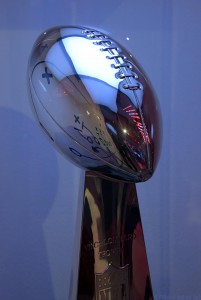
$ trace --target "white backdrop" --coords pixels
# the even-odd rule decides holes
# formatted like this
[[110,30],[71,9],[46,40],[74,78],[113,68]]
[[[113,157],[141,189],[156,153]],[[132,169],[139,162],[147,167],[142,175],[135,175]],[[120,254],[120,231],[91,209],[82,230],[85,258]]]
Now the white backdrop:
[[201,85],[200,81],[201,75],[201,2],[197,0],[124,0],[99,1],[85,0],[0,0],[0,135],[1,139],[0,160],[0,300],[72,300],[67,297],[70,286],[70,270],[73,257],[72,246],[76,238],[75,221],[81,171],[56,152],[44,137],[35,121],[31,111],[27,94],[26,74],[28,58],[34,41],[43,30],[56,25],[80,25],[95,26],[105,30],[131,50],[146,71],[154,86],[161,105],[163,121],[163,148],[158,168],[153,178],[146,183],[138,184],[138,193],[155,297],[158,300],[201,300],[201,183],[201,144],[200,133]]

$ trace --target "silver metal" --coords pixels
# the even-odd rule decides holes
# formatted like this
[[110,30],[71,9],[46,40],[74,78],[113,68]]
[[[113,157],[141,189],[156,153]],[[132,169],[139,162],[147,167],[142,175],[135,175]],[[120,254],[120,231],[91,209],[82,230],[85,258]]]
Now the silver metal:
[[[85,185],[81,242],[79,276],[77,292],[77,299],[116,300],[119,294],[123,300],[134,299],[140,300],[152,299],[152,293],[148,267],[135,186],[136,182],[145,181],[151,177],[154,171],[158,160],[160,145],[160,115],[157,101],[151,85],[144,72],[135,59],[123,46],[106,34],[90,28],[67,26],[53,28],[43,33],[36,42],[31,53],[29,64],[29,84],[32,103],[39,123],[54,146],[69,159],[79,166],[87,170],[85,181]],[[75,300],[75,292],[69,299]],[[138,227],[141,234],[135,234]],[[141,248],[136,248],[139,243]],[[107,288],[103,288],[105,283]],[[130,237],[129,241],[125,240]]]
[[141,221],[136,190],[134,183],[108,178],[94,172],[87,172],[85,179],[84,206],[80,253],[80,261],[77,299],[82,300],[90,299],[101,300],[109,300],[113,299],[118,300],[149,300],[153,299],[151,284]]

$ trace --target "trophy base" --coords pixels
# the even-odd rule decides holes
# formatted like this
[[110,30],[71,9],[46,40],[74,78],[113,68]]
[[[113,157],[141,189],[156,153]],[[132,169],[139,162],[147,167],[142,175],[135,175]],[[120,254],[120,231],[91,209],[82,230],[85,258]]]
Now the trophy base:
[[84,204],[81,239],[79,273],[77,299],[80,300],[153,300],[153,296],[145,245],[135,184],[98,175],[94,172],[86,172],[84,194]]

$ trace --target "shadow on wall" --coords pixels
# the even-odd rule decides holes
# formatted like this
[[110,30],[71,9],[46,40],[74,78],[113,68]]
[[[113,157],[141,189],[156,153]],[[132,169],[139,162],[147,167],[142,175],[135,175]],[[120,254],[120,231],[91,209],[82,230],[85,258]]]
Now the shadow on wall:
[[51,279],[45,242],[43,231],[43,224],[54,201],[57,188],[58,168],[54,151],[45,140],[42,135],[38,134],[38,129],[32,120],[19,112],[0,107],[0,135],[1,139],[0,162],[0,182],[1,186],[0,191],[0,299],[9,300],[14,300],[18,299],[23,300],[55,300]]

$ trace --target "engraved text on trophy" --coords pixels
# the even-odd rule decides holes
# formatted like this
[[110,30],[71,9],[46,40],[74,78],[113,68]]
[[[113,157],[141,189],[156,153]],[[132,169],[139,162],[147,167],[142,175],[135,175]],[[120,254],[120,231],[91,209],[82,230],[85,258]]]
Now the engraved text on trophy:
[[110,264],[108,268],[106,269],[104,273],[95,275],[96,291],[96,300],[128,300],[129,298],[128,282],[129,274],[129,267],[127,264],[126,266],[122,268],[116,267],[111,264]]

